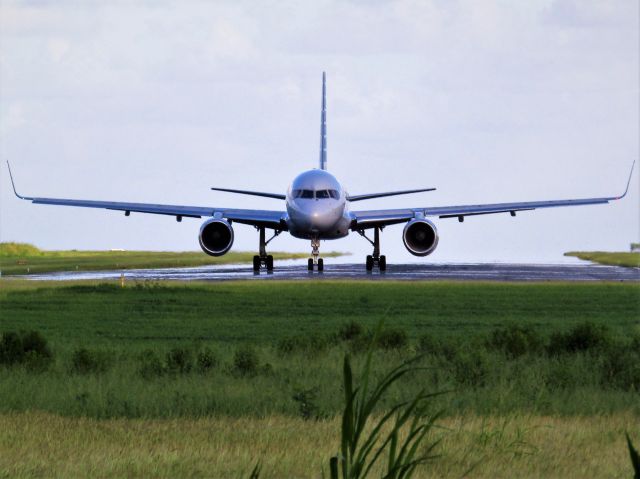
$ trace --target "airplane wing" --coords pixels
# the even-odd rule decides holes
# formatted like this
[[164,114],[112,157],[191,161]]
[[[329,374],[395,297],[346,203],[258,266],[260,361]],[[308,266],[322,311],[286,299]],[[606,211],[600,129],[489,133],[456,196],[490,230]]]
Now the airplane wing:
[[577,199],[540,201],[487,204],[429,207],[398,209],[353,211],[351,229],[356,230],[383,226],[405,222],[417,217],[457,218],[460,222],[464,221],[464,217],[469,216],[503,213],[508,213],[515,217],[517,212],[544,208],[601,204],[605,204],[611,201],[618,200],[626,196],[635,164],[634,160],[624,194],[619,196]]
[[9,166],[10,175],[14,192],[18,198],[30,201],[35,204],[41,204],[95,208],[122,211],[128,216],[131,212],[156,214],[174,216],[179,222],[184,217],[200,218],[217,216],[239,223],[282,230],[287,230],[286,219],[286,212],[282,211],[239,209],[212,207],[155,204],[147,203],[138,203],[52,198],[21,196],[16,190],[11,171]]

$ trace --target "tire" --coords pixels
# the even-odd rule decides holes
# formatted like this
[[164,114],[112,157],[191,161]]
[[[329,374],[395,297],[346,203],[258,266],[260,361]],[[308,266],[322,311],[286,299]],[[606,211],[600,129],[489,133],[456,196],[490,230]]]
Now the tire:
[[268,255],[266,259],[267,271],[273,271],[274,267],[273,262],[273,257],[272,255]]
[[373,259],[371,255],[367,255],[366,258],[366,270],[368,271],[372,271],[373,269]]
[[380,271],[386,271],[386,257],[385,255],[381,255],[379,259],[379,267]]
[[261,264],[260,263],[260,257],[256,255],[253,258],[253,271],[255,272],[259,272]]
[[308,269],[309,271],[313,271],[314,267],[313,259],[311,258],[309,258],[308,261]]
[[319,259],[318,260],[318,271],[323,271],[324,267],[323,263],[323,259],[321,258]]

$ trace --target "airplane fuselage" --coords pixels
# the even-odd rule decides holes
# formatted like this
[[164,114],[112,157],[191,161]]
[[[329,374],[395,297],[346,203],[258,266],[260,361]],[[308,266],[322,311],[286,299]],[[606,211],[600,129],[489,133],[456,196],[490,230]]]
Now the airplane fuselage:
[[314,169],[303,172],[294,179],[286,194],[287,223],[290,234],[297,238],[306,239],[337,239],[348,235],[351,221],[347,205],[347,194],[335,177],[326,170]]

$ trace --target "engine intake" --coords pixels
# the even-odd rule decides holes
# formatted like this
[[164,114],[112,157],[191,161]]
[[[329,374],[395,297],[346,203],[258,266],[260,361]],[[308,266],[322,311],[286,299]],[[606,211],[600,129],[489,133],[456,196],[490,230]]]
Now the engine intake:
[[439,239],[436,226],[431,221],[424,219],[413,219],[407,223],[403,231],[403,241],[405,246],[410,253],[416,256],[426,256],[430,254],[436,249]]
[[199,243],[203,251],[207,254],[213,256],[221,256],[228,252],[233,243],[234,237],[233,229],[227,220],[221,219],[209,219],[201,226],[199,236]]

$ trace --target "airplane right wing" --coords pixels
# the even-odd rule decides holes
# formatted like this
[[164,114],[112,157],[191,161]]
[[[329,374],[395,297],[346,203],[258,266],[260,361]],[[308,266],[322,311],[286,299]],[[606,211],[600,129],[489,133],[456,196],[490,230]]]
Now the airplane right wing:
[[485,204],[449,206],[380,210],[351,211],[352,219],[351,229],[355,231],[365,229],[406,222],[417,217],[457,218],[462,222],[466,216],[471,216],[504,213],[508,213],[515,217],[516,212],[545,208],[569,206],[575,206],[599,204],[605,204],[625,197],[628,191],[635,163],[634,160],[624,193],[619,196],[592,198],[559,200]]

